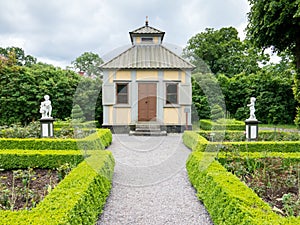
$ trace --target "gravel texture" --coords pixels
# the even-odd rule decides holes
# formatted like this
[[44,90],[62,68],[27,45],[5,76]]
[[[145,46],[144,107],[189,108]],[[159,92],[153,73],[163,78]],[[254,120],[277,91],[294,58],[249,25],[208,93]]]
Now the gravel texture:
[[113,187],[103,212],[96,224],[105,224],[109,225],[130,224],[152,225],[169,224],[187,225],[198,224],[208,225],[213,224],[207,212],[201,202],[197,199],[195,191],[188,180],[185,165],[186,160],[191,151],[182,144],[181,135],[174,134],[163,137],[139,137],[124,135],[113,135],[113,143],[108,149],[112,151],[116,161],[115,172],[113,180]]

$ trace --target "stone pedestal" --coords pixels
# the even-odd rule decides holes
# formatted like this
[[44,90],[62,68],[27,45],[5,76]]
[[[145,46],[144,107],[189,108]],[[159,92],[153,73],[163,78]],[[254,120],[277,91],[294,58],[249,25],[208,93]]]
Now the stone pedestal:
[[41,129],[41,137],[53,137],[54,135],[54,128],[53,123],[55,120],[51,117],[47,118],[44,118],[40,119]]
[[259,121],[256,119],[247,119],[246,121],[245,119],[246,131],[246,140],[249,141],[257,141],[258,139],[258,125]]

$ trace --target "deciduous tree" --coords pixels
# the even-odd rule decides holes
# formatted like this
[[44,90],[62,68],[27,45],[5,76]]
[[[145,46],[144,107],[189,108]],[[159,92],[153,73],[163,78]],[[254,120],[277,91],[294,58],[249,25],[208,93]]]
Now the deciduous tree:
[[84,53],[73,61],[72,60],[72,64],[77,71],[78,69],[78,72],[84,72],[85,75],[90,77],[97,76],[95,77],[99,77],[101,76],[101,72],[99,68],[99,67],[103,62],[99,55],[91,52],[86,52]]

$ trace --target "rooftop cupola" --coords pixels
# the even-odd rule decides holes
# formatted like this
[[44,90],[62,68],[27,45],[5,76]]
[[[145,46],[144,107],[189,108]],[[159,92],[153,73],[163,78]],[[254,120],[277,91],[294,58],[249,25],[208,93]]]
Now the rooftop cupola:
[[146,17],[145,26],[143,26],[133,31],[129,32],[131,41],[133,45],[141,45],[160,44],[162,43],[165,32],[159,30],[150,26],[149,25],[148,17]]

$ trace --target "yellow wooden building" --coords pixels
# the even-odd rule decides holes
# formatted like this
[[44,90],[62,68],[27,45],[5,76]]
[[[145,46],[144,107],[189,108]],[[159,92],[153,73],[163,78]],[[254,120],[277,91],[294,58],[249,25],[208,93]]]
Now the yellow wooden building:
[[163,40],[165,32],[159,30],[148,25],[148,20],[145,25],[129,33],[132,44],[132,46],[100,67],[103,72],[102,101],[103,103],[103,127],[108,127],[115,133],[143,134],[148,135],[152,134],[163,135],[169,132],[180,132],[191,128],[191,109],[192,99],[191,72],[194,66],[187,61],[176,54],[163,45]]

